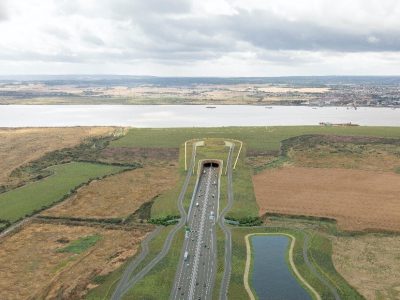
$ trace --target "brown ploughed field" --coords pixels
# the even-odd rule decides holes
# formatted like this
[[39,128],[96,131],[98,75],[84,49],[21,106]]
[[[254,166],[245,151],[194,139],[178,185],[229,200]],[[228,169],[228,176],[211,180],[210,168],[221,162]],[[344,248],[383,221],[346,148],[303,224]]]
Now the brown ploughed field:
[[400,175],[395,173],[345,169],[331,169],[296,167],[287,167],[267,170],[254,176],[253,181],[257,202],[260,208],[260,215],[267,213],[275,213],[293,215],[300,215],[333,218],[337,220],[340,228],[347,230],[365,230],[369,229],[378,230],[400,231]]
[[10,129],[0,128],[0,185],[11,182],[9,176],[12,171],[18,167],[23,165],[42,156],[46,153],[59,149],[76,146],[86,138],[90,137],[107,135],[112,133],[116,129],[111,127],[67,127],[63,128],[26,128]]
[[[88,287],[94,285],[90,282],[95,276],[107,274],[118,267],[128,258],[136,253],[141,241],[152,227],[127,231],[123,230],[111,230],[98,227],[72,226],[49,224],[38,224],[34,223],[24,227],[21,231],[4,239],[0,245],[0,298],[9,300],[18,299],[81,299]],[[95,244],[79,253],[59,251],[78,239],[94,235],[101,237]]]
[[42,215],[60,217],[99,218],[112,218],[125,217],[134,212],[143,204],[163,192],[174,187],[178,179],[178,170],[177,165],[154,166],[147,166],[108,177],[100,181],[94,181],[78,190],[77,194],[57,205],[43,212]]

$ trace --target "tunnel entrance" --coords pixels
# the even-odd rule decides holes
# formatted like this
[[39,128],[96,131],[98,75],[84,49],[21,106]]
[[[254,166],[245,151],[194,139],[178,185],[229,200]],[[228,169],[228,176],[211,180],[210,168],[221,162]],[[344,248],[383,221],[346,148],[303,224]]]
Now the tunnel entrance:
[[207,162],[206,164],[205,162],[203,166],[207,168],[211,167],[216,168],[220,167],[219,166],[219,163],[215,162]]

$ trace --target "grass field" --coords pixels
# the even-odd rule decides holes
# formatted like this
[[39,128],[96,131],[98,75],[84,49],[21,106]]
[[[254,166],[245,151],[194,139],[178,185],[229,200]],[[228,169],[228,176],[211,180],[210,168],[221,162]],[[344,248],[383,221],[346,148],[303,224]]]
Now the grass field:
[[165,165],[163,166],[146,166],[133,170],[110,176],[100,181],[94,181],[78,190],[76,194],[59,204],[41,213],[42,215],[60,217],[97,218],[125,218],[136,211],[145,203],[152,200],[153,198],[169,189],[177,183],[177,166]]
[[[178,146],[180,146],[179,156],[178,180],[172,188],[159,195],[156,199],[151,209],[151,218],[156,219],[164,218],[168,216],[179,216],[179,212],[177,204],[178,197],[184,182],[186,176],[186,172],[184,169],[184,158],[185,160],[184,151],[184,144]],[[187,193],[193,193],[188,187]],[[191,155],[191,146],[188,151]]]
[[0,128],[0,192],[1,186],[14,185],[21,183],[21,178],[9,175],[15,169],[34,160],[38,159],[46,153],[64,148],[75,147],[86,139],[95,137],[111,135],[116,129],[112,127],[66,127],[62,128]]
[[[250,233],[287,233],[295,236],[296,240],[293,257],[296,267],[305,280],[320,294],[322,299],[334,299],[332,293],[314,276],[306,265],[304,261],[302,253],[303,249],[304,234],[297,230],[280,227],[268,227],[264,228],[237,228],[232,231],[233,252],[232,267],[232,272],[228,295],[229,299],[247,299],[248,296],[243,284],[243,277],[246,259],[246,255],[245,236]],[[321,235],[314,232],[308,252],[314,266],[325,275],[332,284],[337,287],[339,294],[342,299],[363,299],[336,271],[331,260],[332,249],[330,241],[325,238]],[[310,234],[311,230],[306,233]]]
[[138,249],[141,241],[146,234],[146,230],[126,230],[108,229],[92,226],[69,226],[65,225],[33,223],[24,227],[19,231],[3,240],[0,246],[0,260],[1,270],[8,270],[0,273],[0,299],[75,299],[82,299],[93,277],[100,277],[111,272],[119,267],[129,257],[133,256]]
[[366,234],[353,236],[338,236],[333,239],[333,260],[336,268],[348,282],[358,289],[361,294],[368,299],[400,299],[400,280],[399,276],[400,272],[399,254],[400,248],[400,235],[370,233]]
[[69,163],[48,168],[55,174],[44,179],[26,185],[8,192],[0,194],[0,219],[2,219],[14,222],[24,217],[51,205],[60,200],[66,195],[70,194],[75,188],[93,179],[120,172],[126,168],[115,166],[86,163]]
[[315,135],[308,135],[291,138],[285,141],[283,147],[286,158],[295,166],[323,168],[336,168],[355,169],[375,171],[395,172],[400,166],[400,139],[395,139],[371,137],[359,137]]
[[282,126],[278,127],[229,127],[207,128],[177,128],[159,129],[131,128],[125,136],[111,143],[110,147],[137,147],[160,148],[176,148],[187,140],[198,138],[229,138],[243,141],[247,146],[249,150],[268,151],[275,151],[279,150],[280,142],[290,137],[307,134],[325,134],[386,137],[400,138],[400,128],[392,127],[367,127],[363,126],[353,127],[334,127],[312,126]]

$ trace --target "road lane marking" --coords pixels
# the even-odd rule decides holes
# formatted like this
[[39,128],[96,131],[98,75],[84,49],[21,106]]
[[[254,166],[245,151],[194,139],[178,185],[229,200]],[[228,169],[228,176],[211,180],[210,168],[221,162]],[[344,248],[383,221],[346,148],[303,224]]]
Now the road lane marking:
[[189,294],[189,300],[193,299],[194,292],[195,288],[195,282],[197,278],[197,272],[200,254],[201,245],[203,242],[204,225],[205,221],[205,217],[207,209],[208,200],[208,196],[210,185],[212,170],[212,167],[209,171],[206,189],[205,194],[205,202],[203,208],[200,224],[199,233],[199,238],[197,244],[197,248],[195,254],[193,266],[193,270],[190,287]]

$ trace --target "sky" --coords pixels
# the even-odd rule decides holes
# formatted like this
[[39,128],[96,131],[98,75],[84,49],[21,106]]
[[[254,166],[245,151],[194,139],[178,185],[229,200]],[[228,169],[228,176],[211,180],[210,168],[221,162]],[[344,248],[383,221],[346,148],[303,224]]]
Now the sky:
[[325,75],[400,75],[400,1],[396,0],[167,0],[0,0],[0,75],[19,74],[120,74],[166,76],[223,76],[227,77]]

